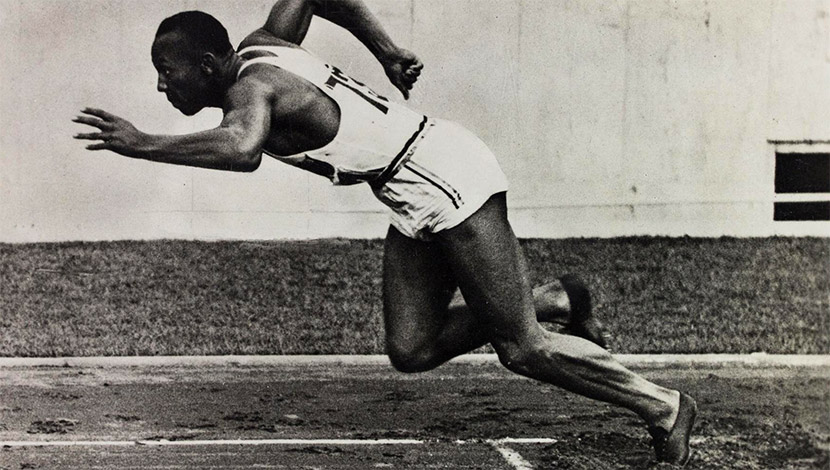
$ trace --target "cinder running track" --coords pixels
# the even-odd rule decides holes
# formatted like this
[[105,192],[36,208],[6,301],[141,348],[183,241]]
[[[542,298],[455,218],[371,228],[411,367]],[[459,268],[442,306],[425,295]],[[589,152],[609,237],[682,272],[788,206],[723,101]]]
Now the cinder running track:
[[[634,414],[509,374],[491,361],[450,363],[428,374],[401,375],[382,362],[351,363],[302,361],[265,364],[202,363],[196,366],[174,361],[164,365],[126,365],[122,365],[0,366],[0,469],[331,469],[599,469],[664,468],[653,462],[647,434]],[[808,367],[769,364],[656,364],[634,367],[652,380],[687,391],[698,399],[701,411],[696,431],[691,469],[827,469],[830,438],[830,364],[819,362]]]

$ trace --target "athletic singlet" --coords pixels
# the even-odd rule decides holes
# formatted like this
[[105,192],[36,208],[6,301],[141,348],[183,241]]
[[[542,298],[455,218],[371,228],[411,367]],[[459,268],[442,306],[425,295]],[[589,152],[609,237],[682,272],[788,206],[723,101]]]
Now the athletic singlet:
[[351,78],[335,67],[327,64],[300,48],[277,46],[252,46],[239,51],[240,56],[255,52],[266,52],[263,56],[247,59],[240,69],[238,77],[247,67],[257,64],[267,64],[278,67],[296,75],[313,84],[333,100],[340,108],[340,122],[337,134],[331,142],[321,148],[290,156],[282,156],[263,150],[267,154],[281,161],[329,178],[336,185],[346,185],[364,182],[378,184],[389,178],[411,155],[420,139],[424,137],[428,124],[426,117],[377,94],[363,84]]

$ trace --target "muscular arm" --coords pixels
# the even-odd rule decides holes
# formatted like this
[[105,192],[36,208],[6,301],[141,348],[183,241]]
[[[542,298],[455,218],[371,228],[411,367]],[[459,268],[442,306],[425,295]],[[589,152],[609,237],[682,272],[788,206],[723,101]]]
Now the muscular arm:
[[238,87],[230,92],[225,107],[225,115],[222,122],[217,128],[185,135],[153,135],[140,132],[128,121],[101,110],[88,108],[82,112],[86,115],[75,118],[75,122],[97,127],[101,132],[78,134],[74,138],[99,141],[88,146],[88,150],[110,150],[125,156],[158,162],[230,171],[250,172],[256,169],[261,161],[261,150],[270,129],[270,107],[265,93],[258,93],[250,88],[243,90]]
[[312,17],[316,15],[326,19],[348,30],[358,39],[377,57],[389,54],[397,48],[382,26],[372,13],[361,0],[279,0],[272,8],[266,23],[262,29],[279,38],[300,45],[304,39],[309,27]]
[[[397,87],[406,99],[423,66],[419,59],[414,54],[397,46],[374,15],[361,0],[279,0],[272,8],[266,23],[259,31],[298,45],[302,43],[308,31],[313,16],[320,16],[350,31],[380,62],[393,85]],[[248,45],[244,40],[241,47]]]

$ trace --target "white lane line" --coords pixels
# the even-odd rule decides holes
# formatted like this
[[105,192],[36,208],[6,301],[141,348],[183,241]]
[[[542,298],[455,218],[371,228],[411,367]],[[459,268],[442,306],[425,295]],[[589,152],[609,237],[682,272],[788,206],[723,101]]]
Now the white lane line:
[[496,442],[505,443],[530,444],[552,444],[558,442],[556,439],[548,438],[504,438],[502,439],[496,440]]
[[519,453],[504,445],[506,440],[487,440],[486,442],[492,446],[495,450],[499,452],[506,462],[515,470],[535,470],[531,463],[524,459]]
[[[308,356],[304,355],[284,356],[266,356],[140,356],[30,358],[0,357],[0,368],[23,367],[129,367],[148,366],[152,367],[175,366],[291,366],[316,365],[389,365],[389,359],[382,355],[334,355]],[[626,366],[659,366],[668,367],[684,365],[702,366],[729,365],[753,367],[830,367],[830,355],[797,355],[752,353],[745,354],[618,354],[613,356]],[[450,362],[471,364],[490,363],[497,364],[498,360],[495,354],[467,354],[454,359]]]
[[105,441],[101,440],[73,441],[0,441],[0,447],[66,447],[75,446],[84,447],[103,446],[107,447],[128,446],[213,446],[234,445],[252,446],[263,445],[416,445],[423,444],[427,441],[412,439],[257,439],[241,439],[237,440],[178,440],[174,441],[164,440]]
[[[163,439],[151,440],[88,440],[66,441],[0,441],[0,447],[35,447],[110,446],[114,447],[123,446],[200,446],[245,445],[249,446],[262,445],[415,445],[426,444],[430,441],[418,439],[295,439],[241,439],[229,440],[225,439],[205,440],[167,440]],[[502,439],[481,439],[459,440],[453,441],[456,445],[472,444],[485,442],[491,445],[516,444],[547,444],[556,443],[557,439],[547,438],[504,438]]]
[[90,446],[133,446],[138,445],[138,441],[105,441],[100,441],[0,441],[0,447],[62,447],[77,446],[81,447]]
[[550,444],[558,442],[556,439],[548,438],[511,438],[494,439],[460,439],[453,441],[456,445],[475,444],[483,442],[490,444],[494,443],[505,444]]

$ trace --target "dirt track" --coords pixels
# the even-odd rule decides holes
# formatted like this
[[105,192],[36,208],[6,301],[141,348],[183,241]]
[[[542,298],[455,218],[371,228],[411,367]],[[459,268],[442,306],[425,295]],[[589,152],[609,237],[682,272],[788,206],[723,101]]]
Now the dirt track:
[[[421,439],[425,445],[352,446],[342,445],[182,446],[7,447],[0,450],[0,469],[194,468],[446,468],[515,469],[485,440],[501,438],[554,438],[555,444],[512,444],[508,446],[535,468],[598,469],[663,468],[653,462],[647,434],[633,413],[582,398],[511,375],[495,365],[449,364],[431,373],[406,376],[378,366],[327,366],[263,367],[257,366],[66,368],[0,368],[0,441],[14,441],[279,439],[284,438]],[[830,368],[730,368],[640,370],[650,379],[687,391],[697,398],[702,411],[696,429],[691,469],[827,469],[830,438]]]

